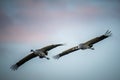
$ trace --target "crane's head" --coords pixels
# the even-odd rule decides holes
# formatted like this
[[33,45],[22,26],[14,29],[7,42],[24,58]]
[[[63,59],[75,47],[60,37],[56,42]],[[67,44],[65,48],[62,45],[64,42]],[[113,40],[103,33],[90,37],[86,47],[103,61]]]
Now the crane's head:
[[34,52],[33,48],[32,50],[31,48],[30,52]]

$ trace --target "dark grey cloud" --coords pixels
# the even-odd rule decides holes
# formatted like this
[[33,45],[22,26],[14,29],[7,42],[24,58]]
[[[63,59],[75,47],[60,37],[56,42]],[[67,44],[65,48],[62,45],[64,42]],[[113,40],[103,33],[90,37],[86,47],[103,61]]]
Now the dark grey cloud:
[[2,28],[2,29],[7,27],[12,24],[12,21],[11,20],[1,8],[0,11],[0,28]]

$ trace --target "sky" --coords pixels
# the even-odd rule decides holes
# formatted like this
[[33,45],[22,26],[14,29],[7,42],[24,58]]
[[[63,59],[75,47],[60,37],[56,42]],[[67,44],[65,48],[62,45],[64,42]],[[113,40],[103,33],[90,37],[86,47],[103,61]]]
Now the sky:
[[[120,32],[120,0],[0,0],[0,80],[57,80],[120,80],[120,51],[119,46],[120,36],[119,38]],[[10,70],[10,67],[24,57],[29,54],[31,49],[37,49],[53,44],[57,44],[59,43],[64,43],[64,46],[58,47],[50,51],[48,56],[51,58],[50,60],[35,58],[29,61],[23,65],[16,71]],[[91,39],[99,36],[104,34],[108,30],[112,31],[112,36],[94,45],[95,50],[80,50],[72,53],[63,57],[58,60],[52,59],[53,56],[60,53],[65,50],[87,41]]]

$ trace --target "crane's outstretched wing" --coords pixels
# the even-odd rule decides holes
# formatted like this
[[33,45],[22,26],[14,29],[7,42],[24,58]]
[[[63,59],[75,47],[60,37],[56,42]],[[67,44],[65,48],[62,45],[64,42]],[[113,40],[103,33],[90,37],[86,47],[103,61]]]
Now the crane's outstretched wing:
[[66,50],[61,53],[54,56],[53,58],[58,59],[63,56],[73,52],[77,50],[79,50],[78,46],[76,46],[71,48],[67,50]]
[[40,50],[46,53],[47,56],[47,51],[48,51],[59,46],[63,46],[65,44],[54,44],[52,45],[51,45],[44,47],[40,49],[37,50]]
[[30,54],[19,61],[15,64],[10,67],[12,70],[16,70],[23,64],[29,60],[37,56],[38,55],[36,55],[33,53]]
[[90,45],[88,46],[92,45],[91,46],[96,43],[106,38],[107,38],[112,35],[111,31],[107,30],[105,34],[100,36],[101,37],[97,37],[88,41],[82,44],[86,45]]

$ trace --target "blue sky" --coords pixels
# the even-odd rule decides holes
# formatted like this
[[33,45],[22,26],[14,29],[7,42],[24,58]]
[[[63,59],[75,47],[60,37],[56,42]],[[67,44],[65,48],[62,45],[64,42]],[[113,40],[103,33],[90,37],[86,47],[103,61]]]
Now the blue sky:
[[[119,64],[120,56],[119,42],[120,40],[119,36],[120,34],[120,1],[118,0],[0,0],[0,25],[1,23],[0,30],[0,64],[1,68],[0,69],[0,80],[34,80],[32,79],[39,80],[81,80],[120,80],[120,62]],[[29,61],[22,66],[15,72],[10,70],[10,66],[18,61],[28,54],[29,54],[30,49],[34,49],[41,48],[48,45],[52,44],[56,44],[58,43],[64,43],[67,45],[49,51],[50,60],[35,58]],[[112,36],[94,45],[95,50],[86,50],[82,51],[82,50],[77,51],[65,56],[58,60],[55,60],[51,57],[67,49],[89,40],[93,38],[101,35],[105,33],[108,29],[112,31]]]

